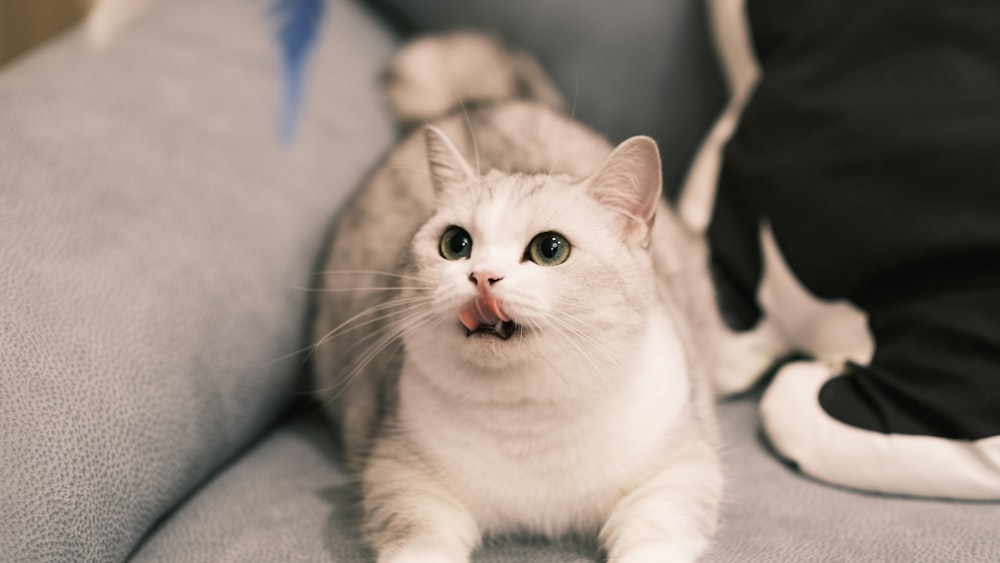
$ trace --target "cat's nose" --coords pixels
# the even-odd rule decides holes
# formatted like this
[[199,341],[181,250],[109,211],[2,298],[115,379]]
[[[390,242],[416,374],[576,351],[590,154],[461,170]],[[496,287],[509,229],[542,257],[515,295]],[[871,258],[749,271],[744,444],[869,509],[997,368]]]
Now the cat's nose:
[[489,272],[473,272],[469,274],[469,281],[481,289],[485,289],[487,287],[492,286],[503,279],[502,276]]

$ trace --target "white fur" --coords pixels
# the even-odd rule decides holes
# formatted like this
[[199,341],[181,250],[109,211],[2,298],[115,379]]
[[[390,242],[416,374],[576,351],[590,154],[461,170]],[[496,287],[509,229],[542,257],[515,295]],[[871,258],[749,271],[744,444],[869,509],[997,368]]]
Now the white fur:
[[[544,103],[513,102],[467,108],[405,138],[349,206],[334,241],[326,286],[339,290],[325,295],[318,310],[317,393],[341,428],[349,458],[362,477],[365,537],[383,563],[465,562],[484,536],[524,531],[554,538],[569,533],[598,535],[612,562],[691,561],[702,553],[715,529],[722,487],[712,400],[704,379],[710,360],[703,323],[690,312],[708,310],[703,244],[683,232],[670,211],[658,200],[660,161],[652,139],[631,138],[613,152],[605,140],[553,110]],[[457,54],[453,37],[420,41],[397,58],[388,88],[398,111],[412,95],[424,120],[456,103],[447,93],[461,89],[472,60],[513,66],[499,71],[531,84],[531,66],[490,40]],[[519,325],[509,339],[469,333],[461,316],[482,297]],[[537,234],[556,231],[571,244],[567,261],[546,267],[526,259],[526,247]],[[467,231],[472,241],[470,256],[451,260],[439,254],[440,237],[454,225]],[[352,292],[340,274],[361,271],[362,284]],[[502,83],[488,100],[511,95]],[[405,89],[429,83],[425,96]],[[385,348],[400,337],[403,347]],[[356,322],[358,331],[340,330]]]
[[964,441],[917,435],[883,434],[850,426],[829,416],[819,404],[819,390],[830,378],[839,374],[842,366],[817,362],[797,362],[783,366],[761,401],[762,421],[776,450],[796,462],[802,471],[816,478],[848,487],[891,494],[971,500],[1000,499],[1000,438],[995,437],[971,441]]
[[[509,184],[517,180],[492,173],[483,179],[497,188],[489,199],[471,193],[446,202],[414,238],[415,274],[439,283],[435,318],[418,330],[403,332],[407,354],[399,380],[398,428],[405,439],[394,445],[421,461],[404,469],[434,484],[399,494],[394,502],[418,514],[425,529],[411,544],[427,550],[423,535],[453,538],[440,546],[442,559],[461,560],[444,554],[471,547],[467,528],[455,523],[473,521],[480,534],[501,534],[523,531],[554,538],[570,532],[601,532],[612,561],[657,561],[668,553],[672,560],[692,560],[706,547],[721,484],[715,453],[692,419],[690,361],[674,322],[656,297],[651,260],[637,245],[629,249],[617,233],[623,227],[606,208],[565,180],[548,179],[546,188],[527,195]],[[467,281],[469,273],[486,269],[504,278],[495,289],[507,312],[530,332],[505,342],[469,338],[455,321],[458,307],[475,296],[476,287]],[[569,263],[551,269],[521,260],[525,246],[535,233],[555,229],[575,243]],[[447,224],[462,224],[473,237],[473,254],[468,260],[446,261],[436,256],[435,235]],[[389,447],[371,460],[366,481],[375,489],[386,476],[385,464],[399,463]],[[577,319],[576,334],[563,334],[552,316]],[[409,561],[413,551],[404,548],[385,561]],[[606,269],[607,284],[593,284]],[[434,502],[443,496],[454,502]]]
[[[669,453],[664,455],[663,449],[684,408],[688,394],[683,357],[661,312],[645,331],[637,345],[623,346],[634,350],[634,360],[616,373],[625,381],[609,381],[603,393],[569,393],[565,401],[553,396],[544,401],[520,398],[473,401],[435,383],[435,378],[421,371],[419,353],[404,366],[401,381],[400,421],[441,480],[464,505],[485,533],[502,533],[524,530],[553,537],[575,530],[596,530],[606,521],[624,492],[669,462]],[[527,388],[516,394],[531,393],[530,380],[567,381],[592,371],[594,366],[569,347],[532,372],[515,375]],[[456,373],[457,378],[504,377],[504,373]]]
[[[692,417],[691,360],[670,314],[657,297],[651,258],[638,241],[621,236],[628,227],[615,218],[620,214],[565,178],[519,178],[491,172],[481,181],[493,188],[486,197],[475,186],[448,190],[436,213],[413,238],[414,275],[437,284],[434,318],[417,330],[403,332],[407,353],[399,381],[398,429],[406,439],[372,457],[366,480],[374,490],[386,476],[385,466],[398,464],[398,448],[421,461],[405,469],[436,485],[399,494],[394,502],[418,513],[425,530],[412,543],[425,551],[423,536],[448,536],[458,522],[473,520],[481,534],[502,534],[523,531],[554,538],[570,532],[600,532],[613,561],[655,561],[667,553],[676,560],[692,560],[706,547],[721,482],[713,448]],[[485,270],[503,278],[494,291],[509,315],[524,326],[526,333],[505,342],[468,337],[456,322],[458,307],[476,296],[476,286],[467,282],[470,273]],[[556,230],[575,243],[565,265],[549,268],[522,260],[524,248],[535,233]],[[465,227],[473,238],[473,254],[468,260],[447,261],[436,255],[436,236],[452,223]],[[442,552],[474,547],[463,532],[454,534]],[[577,332],[567,333],[552,317],[570,318]],[[408,560],[413,552],[392,548],[399,556],[386,561]],[[522,185],[540,182],[546,186],[526,193]],[[618,167],[624,150],[609,159]],[[443,496],[454,502],[434,502]]]

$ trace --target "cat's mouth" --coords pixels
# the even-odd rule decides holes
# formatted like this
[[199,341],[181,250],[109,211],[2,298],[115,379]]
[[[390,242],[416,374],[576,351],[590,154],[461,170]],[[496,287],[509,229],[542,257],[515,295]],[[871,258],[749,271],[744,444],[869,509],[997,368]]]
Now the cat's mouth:
[[466,336],[481,335],[500,338],[502,340],[507,340],[518,330],[518,326],[503,310],[498,300],[488,292],[483,292],[462,307],[458,316],[462,325],[466,330]]
[[473,329],[466,328],[466,336],[470,337],[474,335],[483,335],[497,337],[502,340],[506,340],[512,336],[518,328],[517,324],[510,320],[504,321],[499,320],[493,325],[487,325],[481,324],[477,327]]

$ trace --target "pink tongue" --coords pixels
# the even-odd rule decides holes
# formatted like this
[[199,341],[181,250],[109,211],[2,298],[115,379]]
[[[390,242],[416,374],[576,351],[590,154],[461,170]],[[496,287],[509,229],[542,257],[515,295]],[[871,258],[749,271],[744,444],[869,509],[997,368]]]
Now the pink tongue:
[[475,299],[471,301],[462,308],[459,313],[459,318],[462,323],[468,330],[473,331],[482,326],[487,326],[492,327],[501,321],[505,322],[511,320],[503,312],[500,308],[498,300],[494,296],[480,293]]

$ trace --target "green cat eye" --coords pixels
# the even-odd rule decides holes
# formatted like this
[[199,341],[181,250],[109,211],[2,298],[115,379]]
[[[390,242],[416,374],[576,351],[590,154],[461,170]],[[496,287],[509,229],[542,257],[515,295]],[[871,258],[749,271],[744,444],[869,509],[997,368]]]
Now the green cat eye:
[[467,258],[471,255],[472,241],[471,237],[462,227],[452,226],[445,231],[440,240],[439,247],[439,252],[442,257],[448,260],[458,260],[463,258]]
[[525,253],[525,258],[539,265],[546,266],[555,266],[563,263],[568,259],[570,252],[570,244],[564,237],[554,232],[545,232],[535,236],[529,244]]

